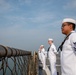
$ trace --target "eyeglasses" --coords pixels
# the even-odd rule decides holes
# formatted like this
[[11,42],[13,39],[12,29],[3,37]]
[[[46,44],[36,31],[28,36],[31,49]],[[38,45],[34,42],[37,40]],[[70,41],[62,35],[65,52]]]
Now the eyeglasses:
[[62,27],[69,26],[68,24],[62,24]]

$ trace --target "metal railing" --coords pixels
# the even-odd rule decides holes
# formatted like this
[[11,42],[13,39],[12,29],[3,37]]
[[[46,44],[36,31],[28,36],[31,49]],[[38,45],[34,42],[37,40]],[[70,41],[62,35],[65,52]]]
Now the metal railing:
[[33,56],[32,57],[31,51],[26,51],[14,48],[8,47],[1,45],[0,46],[0,75],[37,75],[37,54],[35,51]]

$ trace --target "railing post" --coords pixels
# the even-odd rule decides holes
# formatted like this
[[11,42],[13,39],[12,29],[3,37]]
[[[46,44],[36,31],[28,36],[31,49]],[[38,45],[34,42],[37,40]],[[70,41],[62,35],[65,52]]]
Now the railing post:
[[27,74],[30,75],[31,75],[31,67],[32,57],[32,53],[28,58],[27,70]]
[[34,53],[33,60],[34,60],[35,68],[35,73],[34,71],[35,75],[39,74],[38,73],[38,55],[35,51]]

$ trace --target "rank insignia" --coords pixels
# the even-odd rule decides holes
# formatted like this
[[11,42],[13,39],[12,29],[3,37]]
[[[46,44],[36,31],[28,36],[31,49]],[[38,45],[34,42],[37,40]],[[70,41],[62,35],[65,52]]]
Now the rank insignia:
[[76,42],[72,43],[74,44],[74,51],[76,51]]

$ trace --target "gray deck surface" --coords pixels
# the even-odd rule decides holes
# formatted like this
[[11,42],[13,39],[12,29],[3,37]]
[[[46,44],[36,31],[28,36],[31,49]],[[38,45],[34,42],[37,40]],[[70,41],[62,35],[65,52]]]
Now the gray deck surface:
[[[39,75],[51,75],[51,71],[49,66],[49,62],[47,58],[46,61],[46,69],[44,70],[42,69],[42,65],[40,61],[39,62]],[[59,54],[57,54],[57,58],[56,65],[57,71],[57,75],[61,75],[61,67],[60,62],[60,58]]]

